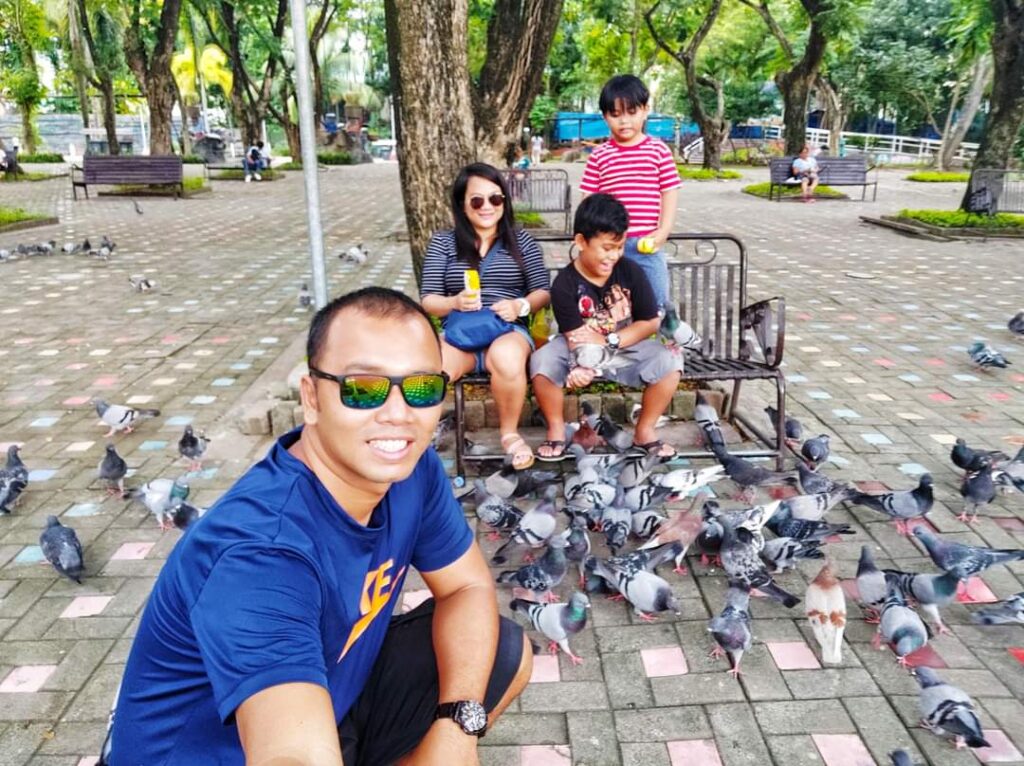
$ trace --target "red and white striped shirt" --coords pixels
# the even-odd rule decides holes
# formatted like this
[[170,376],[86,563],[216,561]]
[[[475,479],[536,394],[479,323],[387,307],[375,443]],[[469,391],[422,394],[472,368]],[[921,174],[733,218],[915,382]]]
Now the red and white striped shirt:
[[580,187],[583,193],[609,193],[623,203],[629,214],[628,236],[644,237],[657,229],[660,219],[662,193],[680,186],[679,175],[670,150],[661,140],[647,136],[641,143],[625,147],[610,139],[592,152],[587,162]]

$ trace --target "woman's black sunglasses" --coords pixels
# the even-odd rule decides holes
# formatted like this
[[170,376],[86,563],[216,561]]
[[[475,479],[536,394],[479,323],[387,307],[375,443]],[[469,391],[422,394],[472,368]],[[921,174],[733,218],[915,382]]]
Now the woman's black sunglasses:
[[338,376],[310,367],[309,372],[311,376],[339,383],[341,402],[347,407],[355,409],[373,409],[381,407],[387,399],[393,386],[398,386],[406,403],[412,408],[426,408],[439,405],[445,396],[449,379],[446,373],[419,373],[403,376],[389,376],[366,374],[358,374]]
[[504,206],[505,196],[500,193],[493,193],[486,196],[474,196],[470,197],[469,202],[470,207],[475,210],[481,209],[486,201],[490,203],[492,207],[496,208]]

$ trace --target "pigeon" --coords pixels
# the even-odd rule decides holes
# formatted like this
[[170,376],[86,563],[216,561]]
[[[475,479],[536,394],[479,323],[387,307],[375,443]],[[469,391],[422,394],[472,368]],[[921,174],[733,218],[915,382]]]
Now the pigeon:
[[[447,449],[450,445],[449,441],[455,431],[454,411],[448,411],[443,414],[435,427],[431,440],[431,445],[435,450],[440,451]],[[474,445],[467,439],[466,447],[470,448]]]
[[608,566],[596,571],[598,558],[589,555],[583,562],[584,581],[588,592],[600,591],[611,592],[616,588],[616,581],[613,574],[619,572],[628,577],[642,570],[647,572],[656,574],[657,567],[671,559],[676,558],[682,551],[681,543],[673,543],[656,550],[640,550],[607,559]]
[[1024,336],[1024,310],[1018,312],[1008,321],[1008,329],[1013,333],[1017,335]]
[[829,435],[825,434],[820,434],[819,436],[808,440],[804,442],[801,448],[801,454],[806,460],[809,465],[816,468],[828,460],[830,454]]
[[[784,431],[787,441],[795,444],[800,442],[803,432],[803,427],[799,420],[795,418],[786,416],[784,426]],[[766,406],[764,411],[773,427],[776,426],[778,414],[776,408],[770,406]]]
[[349,248],[338,256],[344,262],[360,266],[367,262],[369,255],[369,251],[360,243]]
[[642,484],[625,492],[623,496],[623,502],[625,506],[635,513],[649,508],[660,507],[666,503],[678,499],[680,494],[670,487],[651,484]]
[[123,498],[125,494],[124,479],[127,473],[128,467],[123,458],[118,454],[114,445],[108,443],[106,446],[105,455],[98,465],[98,476],[100,480],[107,482],[108,488],[108,494],[118,494]]
[[499,547],[492,557],[492,564],[503,564],[507,559],[501,554],[510,544],[525,545],[535,549],[545,544],[554,533],[557,525],[554,498],[557,491],[555,487],[550,487],[546,490],[544,498],[524,514],[511,533],[509,540]]
[[17,444],[8,446],[6,465],[0,471],[0,514],[10,514],[12,505],[17,502],[28,483],[28,471],[21,459],[19,454],[20,448]]
[[825,514],[840,502],[844,502],[854,495],[857,490],[847,487],[842,487],[835,490],[814,494],[794,496],[783,501],[779,511],[795,519],[809,521],[821,521]]
[[982,369],[1001,368],[1005,369],[1011,363],[1004,358],[1002,354],[995,349],[990,345],[980,341],[977,341],[970,346],[967,352],[973,364],[977,367]]
[[158,478],[147,483],[141,487],[131,491],[130,497],[143,503],[154,516],[162,530],[169,529],[172,523],[172,515],[175,508],[188,497],[190,490],[189,485],[180,479]]
[[488,492],[483,480],[478,479],[474,483],[474,490],[466,496],[473,498],[475,505],[475,512],[479,520],[493,531],[496,537],[498,532],[510,531],[516,527],[522,518],[523,512],[509,501]]
[[645,510],[631,515],[630,525],[633,536],[637,538],[645,541],[654,536],[663,524],[667,522],[668,518],[652,510]]
[[778,537],[767,541],[760,553],[762,561],[773,569],[772,574],[779,574],[787,570],[796,568],[798,560],[805,559],[824,559],[824,552],[819,549],[823,543],[819,541],[802,541],[787,537]]
[[878,569],[874,562],[870,547],[864,544],[861,549],[856,578],[856,582],[862,608],[865,613],[866,622],[877,623],[881,613],[881,608],[885,601],[888,591],[888,586],[884,573]]
[[687,569],[681,565],[687,550],[700,530],[702,525],[701,517],[689,510],[678,512],[670,516],[659,528],[654,536],[640,546],[638,550],[652,550],[668,544],[676,544],[680,547],[676,557],[676,566],[674,570],[677,574],[687,574]]
[[566,557],[569,562],[576,563],[579,571],[581,584],[585,581],[584,562],[591,554],[591,542],[586,530],[586,521],[584,515],[576,515],[571,518],[569,528],[560,534],[566,540]]
[[132,199],[132,203],[135,211],[138,215],[143,215],[143,211],[140,205],[136,200]]
[[196,436],[191,425],[185,425],[183,433],[178,443],[178,450],[180,455],[184,458],[190,460],[190,471],[197,471],[201,469],[202,465],[202,458],[210,441],[202,431]]
[[892,766],[914,766],[912,759],[905,749],[902,749],[893,751],[888,754],[891,760]]
[[614,422],[605,413],[598,417],[595,429],[598,435],[603,439],[606,444],[617,452],[624,452],[633,446],[633,438],[632,434]]
[[953,574],[964,582],[970,577],[994,565],[1024,560],[1024,550],[994,549],[972,546],[960,543],[943,541],[924,527],[914,527],[913,533],[923,544],[935,564],[945,571]]
[[568,446],[566,452],[574,457],[577,472],[581,474],[588,474],[592,472],[597,480],[609,480],[614,479],[630,460],[634,460],[638,456],[622,453],[600,454],[588,454],[582,444],[574,443]]
[[47,255],[51,255],[54,253],[56,246],[56,241],[54,240],[44,242],[40,243],[37,247],[37,252]]
[[886,599],[881,612],[878,631],[873,640],[873,645],[880,649],[882,641],[890,645],[897,656],[898,663],[903,667],[909,666],[906,657],[921,648],[927,643],[929,636],[927,627],[915,611],[908,606],[898,586],[890,582]]
[[72,242],[65,242],[60,249],[62,253],[69,254],[73,254],[79,251],[81,247],[79,244]]
[[709,621],[709,631],[717,643],[710,656],[716,658],[724,654],[728,656],[730,667],[728,671],[735,679],[740,673],[740,664],[743,654],[752,646],[751,619],[749,611],[749,586],[730,581],[723,610]]
[[965,439],[957,438],[950,455],[952,461],[957,467],[969,472],[975,472],[981,470],[985,462],[986,456],[993,463],[1005,460],[1009,460],[1009,456],[999,450],[976,450],[966,445]]
[[543,604],[521,599],[514,599],[509,603],[512,611],[526,616],[532,624],[533,628],[550,640],[549,651],[554,654],[559,647],[569,658],[573,665],[580,665],[584,660],[572,653],[568,642],[570,637],[582,631],[587,621],[587,611],[590,607],[590,601],[586,593],[574,592],[567,603],[553,603]]
[[305,282],[301,286],[298,292],[297,300],[299,308],[308,310],[314,306],[314,301],[313,296]]
[[631,455],[627,461],[622,465],[618,475],[617,484],[624,489],[630,489],[646,481],[656,467],[667,460],[656,453],[654,454],[647,454]]
[[796,461],[799,489],[803,494],[810,495],[828,492],[834,492],[847,489],[847,485],[842,484],[834,481],[824,474],[815,471],[805,465],[803,461]]
[[822,661],[826,664],[840,664],[842,660],[841,654],[842,642],[846,621],[846,606],[844,593],[830,563],[826,562],[812,582],[808,586],[805,596],[805,611],[815,637],[821,648]]
[[128,280],[133,290],[137,292],[143,293],[152,291],[155,287],[155,282],[145,277],[128,277]]
[[901,572],[903,571],[887,569],[883,571],[887,583],[896,583],[905,597],[914,599],[923,610],[932,618],[937,630],[941,634],[950,632],[943,622],[939,610],[939,606],[948,606],[955,598],[959,582],[956,576],[948,573],[936,574]]
[[701,391],[697,390],[695,397],[694,419],[703,434],[705,446],[717,454],[720,449],[723,453],[726,449],[724,436],[721,431],[717,409],[706,400]]
[[516,570],[509,570],[501,572],[496,579],[499,584],[515,584],[538,595],[545,596],[551,600],[556,600],[557,596],[551,591],[561,583],[567,571],[568,565],[565,551],[567,543],[561,536],[553,536],[549,539],[546,553],[535,562],[526,565]]
[[0,262],[8,260],[11,256],[11,251],[7,249],[0,248]]
[[665,314],[659,328],[659,334],[667,340],[682,348],[700,351],[703,342],[701,336],[686,322],[680,319],[675,308],[670,306],[665,309]]
[[893,519],[898,533],[905,535],[909,534],[908,522],[914,518],[923,518],[931,510],[934,500],[932,487],[933,483],[931,475],[927,473],[921,476],[918,486],[912,490],[896,491],[874,495],[861,492],[856,493],[849,499],[852,503],[864,506],[885,514]]
[[932,668],[924,666],[915,669],[914,674],[920,686],[919,705],[923,726],[939,736],[953,735],[957,749],[961,749],[965,745],[972,748],[991,747],[982,732],[981,725],[970,697],[960,689],[942,681]]
[[987,625],[1017,623],[1024,624],[1024,590],[1002,601],[974,612],[971,616],[972,621],[977,624]]
[[758,549],[754,541],[754,532],[746,526],[742,525],[734,529],[729,523],[722,523],[723,536],[720,554],[723,566],[730,579],[758,590],[789,608],[798,604],[801,600],[775,584],[760,558]]
[[725,471],[729,478],[746,492],[751,491],[758,487],[787,485],[791,486],[796,483],[796,476],[791,472],[777,472],[764,468],[742,458],[731,455],[722,447],[716,454]]
[[81,585],[84,566],[82,546],[73,528],[61,525],[56,516],[50,515],[47,519],[47,524],[39,539],[40,546],[45,557],[58,573]]
[[960,492],[965,501],[964,511],[956,517],[963,522],[976,522],[978,517],[978,510],[980,506],[989,504],[996,498],[996,491],[990,459],[986,457],[981,460],[983,466],[978,472],[966,474],[961,485]]
[[677,615],[680,615],[679,605],[668,583],[659,576],[646,570],[630,571],[613,560],[604,560],[591,557],[588,561],[589,568],[612,585],[633,607],[639,618],[645,621],[655,620],[653,614],[671,610]]
[[171,519],[174,526],[183,531],[204,514],[206,510],[192,505],[182,500],[171,512]]
[[160,409],[137,409],[123,405],[115,404],[109,404],[101,399],[94,399],[94,404],[98,415],[104,423],[111,428],[104,438],[108,438],[118,431],[132,432],[137,421],[148,418],[159,417]]
[[1015,489],[1024,494],[1024,447],[1022,447],[1013,459],[1002,461],[994,466],[993,475],[994,481],[1005,491],[1011,491]]
[[[631,408],[628,417],[630,424],[636,426],[641,416],[642,410],[642,404],[639,402],[635,402]],[[659,429],[669,423],[671,419],[665,415],[660,415],[656,420],[654,426],[655,429]]]
[[602,522],[602,530],[605,536],[605,542],[614,557],[625,544],[632,527],[633,514],[630,509],[616,503],[603,509]]
[[824,542],[834,535],[850,535],[855,533],[848,524],[834,524],[822,521],[811,521],[792,518],[787,508],[781,502],[778,511],[767,521],[766,525],[772,532],[781,537],[789,537],[797,540],[809,542]]
[[701,489],[710,484],[724,478],[724,467],[720,465],[713,465],[694,471],[683,468],[675,469],[666,473],[658,475],[657,483],[661,486],[672,488],[676,494],[687,495]]
[[561,474],[556,471],[547,471],[532,469],[516,470],[509,461],[485,480],[488,491],[506,499],[525,497],[557,484],[561,479]]

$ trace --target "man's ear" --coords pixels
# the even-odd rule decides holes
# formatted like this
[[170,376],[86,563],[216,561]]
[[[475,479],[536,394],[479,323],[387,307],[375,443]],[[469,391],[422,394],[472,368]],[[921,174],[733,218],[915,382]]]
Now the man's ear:
[[318,422],[319,412],[319,404],[316,387],[311,376],[305,375],[300,380],[300,398],[303,409],[303,414],[304,424],[309,425],[314,425]]
[[587,244],[587,240],[582,233],[578,233],[574,235],[573,241],[576,246],[578,250],[582,250]]

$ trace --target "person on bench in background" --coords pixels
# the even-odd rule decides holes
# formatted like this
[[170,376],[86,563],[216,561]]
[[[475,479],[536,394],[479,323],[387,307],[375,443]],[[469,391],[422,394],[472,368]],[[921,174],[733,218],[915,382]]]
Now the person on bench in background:
[[558,273],[552,288],[552,308],[561,334],[531,355],[530,374],[535,395],[547,424],[547,440],[537,448],[539,460],[559,460],[565,457],[564,385],[579,389],[588,385],[597,375],[629,387],[643,388],[641,413],[635,427],[634,448],[639,452],[670,458],[676,453],[671,445],[661,442],[654,431],[656,422],[670,404],[681,377],[683,359],[653,337],[661,321],[655,294],[642,268],[633,261],[623,258],[629,219],[625,206],[611,195],[600,193],[587,196],[576,210],[573,238],[580,255]]
[[800,182],[802,199],[806,202],[814,202],[814,191],[819,183],[817,160],[811,155],[811,148],[806,143],[801,150],[799,156],[793,161],[791,171],[793,179]]
[[262,177],[259,171],[263,169],[265,160],[263,152],[264,143],[258,140],[255,144],[249,147],[243,160],[245,172],[245,182],[250,182],[254,176],[256,181],[261,181]]
[[[449,334],[442,343],[443,369],[453,381],[469,373],[487,371],[491,376],[491,388],[497,409],[502,448],[516,471],[528,468],[534,463],[533,451],[517,431],[526,396],[528,358],[535,345],[525,321],[530,314],[548,305],[550,298],[550,280],[540,247],[530,235],[516,226],[509,192],[502,174],[490,164],[475,163],[462,168],[452,187],[451,203],[455,229],[437,232],[429,243],[422,271],[421,303],[427,312],[441,319]],[[487,308],[507,323],[508,330],[479,349],[456,340],[452,332],[454,313],[473,313]],[[467,289],[464,278],[468,269],[479,272],[480,290]],[[454,317],[459,322],[493,319],[482,314],[475,318],[463,316]]]

